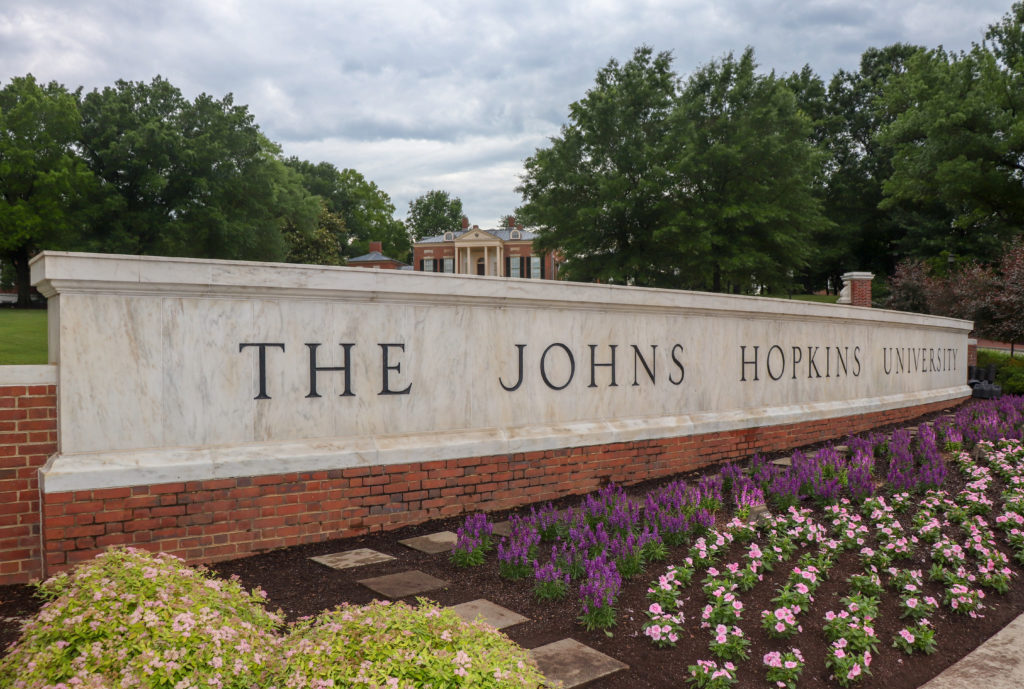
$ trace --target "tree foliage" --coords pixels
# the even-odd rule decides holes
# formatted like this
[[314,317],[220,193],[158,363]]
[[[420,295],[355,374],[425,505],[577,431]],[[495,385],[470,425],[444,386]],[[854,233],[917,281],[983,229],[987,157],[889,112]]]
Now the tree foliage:
[[0,261],[9,261],[15,271],[19,305],[28,306],[30,293],[28,260],[39,249],[73,249],[78,245],[85,209],[85,200],[96,190],[96,180],[76,153],[75,147],[80,135],[80,118],[76,97],[55,81],[41,86],[32,75],[14,78],[0,89]]
[[348,234],[342,217],[328,209],[325,203],[321,202],[320,213],[315,227],[309,232],[293,223],[285,224],[284,235],[289,248],[285,258],[285,262],[319,265],[343,265],[345,259],[342,252]]
[[664,257],[668,242],[658,241],[671,224],[676,211],[668,192],[674,185],[667,166],[669,118],[677,92],[678,80],[672,71],[670,55],[644,47],[637,49],[630,61],[621,65],[614,59],[597,73],[596,84],[582,100],[570,105],[569,121],[546,149],[540,149],[526,161],[520,190],[525,202],[516,215],[540,231],[535,247],[542,251],[559,250],[566,257],[561,273],[570,280],[593,280],[644,285],[669,285],[674,271]]
[[455,231],[461,229],[461,219],[463,215],[463,207],[461,199],[450,195],[447,191],[439,190],[432,190],[410,201],[406,221],[406,225],[414,241],[418,241],[426,237],[435,236],[450,231]]
[[680,251],[677,263],[685,269],[687,286],[709,288],[715,291],[747,292],[766,285],[777,291],[790,288],[794,274],[805,267],[811,256],[812,231],[829,225],[814,190],[814,180],[820,171],[820,157],[811,142],[812,122],[799,110],[795,96],[782,79],[757,73],[753,50],[748,48],[737,60],[731,54],[698,70],[687,82],[673,114],[673,170],[678,181],[676,237]]
[[1016,3],[1000,23],[990,26],[985,41],[964,53],[954,54],[938,49],[917,55],[885,101],[901,113],[886,129],[881,140],[894,148],[893,171],[884,184],[886,197],[882,209],[906,202],[935,209],[942,222],[908,227],[907,249],[934,255],[942,251],[985,261],[997,260],[1005,244],[1020,234],[1024,221],[1024,126],[1021,113],[1024,106],[1024,4]]
[[411,242],[403,223],[394,218],[395,208],[389,196],[374,183],[355,170],[346,168],[342,170],[327,162],[313,163],[293,157],[286,159],[286,164],[299,173],[307,190],[322,199],[329,211],[341,217],[346,231],[345,237],[338,236],[344,257],[352,257],[367,253],[370,241],[380,241],[385,254],[398,260],[407,261],[411,253]]
[[526,200],[518,215],[539,228],[538,249],[562,251],[567,260],[564,273],[572,279],[613,281],[640,285],[746,291],[765,285],[785,286],[808,259],[811,228],[827,224],[812,190],[812,179],[821,166],[810,139],[811,123],[799,110],[794,95],[781,79],[757,73],[752,49],[737,59],[731,55],[703,67],[682,84],[671,69],[671,56],[642,46],[625,65],[613,60],[597,74],[596,83],[583,100],[570,105],[570,124],[526,162],[526,170],[520,190]]
[[890,282],[889,308],[961,318],[973,321],[975,333],[979,336],[1012,343],[1024,341],[1024,240],[1018,239],[1006,247],[999,262],[990,266],[972,260],[965,262],[946,274],[939,275],[923,261],[914,259],[905,260],[898,265]]
[[88,240],[93,249],[112,252],[264,260],[281,260],[288,249],[281,230],[289,222],[311,232],[319,208],[314,199],[302,188],[299,178],[280,162],[279,148],[263,136],[246,107],[234,105],[231,95],[219,100],[204,93],[190,102],[169,82],[157,76],[151,83],[118,81],[115,86],[91,92],[82,99],[82,153],[90,168],[103,183],[104,194]]

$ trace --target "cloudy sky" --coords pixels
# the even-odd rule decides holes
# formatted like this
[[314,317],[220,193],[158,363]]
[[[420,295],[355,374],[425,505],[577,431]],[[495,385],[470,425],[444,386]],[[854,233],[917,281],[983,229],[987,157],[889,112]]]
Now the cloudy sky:
[[581,98],[610,57],[625,61],[640,44],[672,52],[680,76],[711,60],[753,45],[761,68],[787,74],[809,63],[826,81],[837,69],[855,70],[865,48],[903,42],[961,51],[982,39],[985,28],[1010,10],[1011,0],[601,0],[570,2],[558,0],[436,0],[432,2],[369,0],[0,0],[0,81],[31,72],[39,79],[91,90],[122,80],[146,81],[160,73],[191,98],[203,91],[217,97],[233,92],[236,103],[247,104],[265,133],[289,155],[356,169],[388,193],[403,219],[411,199],[434,188],[459,196],[471,221],[487,228],[522,202],[515,190],[524,160],[560,130],[571,102]]

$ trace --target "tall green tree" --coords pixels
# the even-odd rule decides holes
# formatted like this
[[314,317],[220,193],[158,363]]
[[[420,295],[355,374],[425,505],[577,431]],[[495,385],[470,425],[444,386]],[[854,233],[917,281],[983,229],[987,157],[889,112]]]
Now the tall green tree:
[[907,203],[936,208],[944,220],[941,224],[908,227],[907,248],[932,257],[942,252],[989,261],[997,260],[1008,241],[1019,235],[1024,224],[1024,57],[1024,3],[1017,2],[1002,20],[988,29],[985,41],[965,53],[953,54],[940,49],[919,55],[886,102],[899,109],[901,114],[886,128],[883,140],[894,148],[893,173],[885,184],[884,209]]
[[681,285],[708,288],[714,291],[749,292],[766,286],[772,290],[790,289],[796,272],[804,268],[811,256],[810,241],[813,231],[828,224],[814,191],[814,181],[821,169],[821,157],[811,140],[812,122],[799,108],[795,96],[785,82],[771,74],[758,74],[753,50],[749,48],[737,59],[731,54],[696,71],[683,87],[673,114],[669,149],[674,152],[670,168],[677,183],[671,193],[678,209],[676,219],[666,236],[674,239],[673,263],[682,269]]
[[293,157],[286,159],[287,165],[299,173],[307,190],[323,199],[329,211],[342,217],[347,234],[339,238],[345,258],[367,253],[370,241],[380,241],[385,254],[395,259],[407,262],[410,257],[412,245],[404,224],[394,217],[396,210],[389,196],[373,182],[368,180],[358,171],[348,168],[340,170],[328,162],[313,163]]
[[290,221],[311,232],[319,210],[315,200],[303,189],[299,178],[280,161],[280,149],[261,134],[246,106],[235,105],[230,94],[219,100],[204,93],[190,102],[169,82],[157,76],[150,83],[119,81],[114,86],[91,92],[82,99],[82,152],[91,169],[102,180],[104,193],[88,240],[94,249],[114,252],[280,261],[288,250],[281,230]]
[[321,207],[316,226],[312,231],[307,232],[294,223],[287,223],[284,230],[285,238],[288,244],[287,262],[320,265],[343,265],[345,259],[341,249],[345,241],[340,239],[348,236],[342,217],[328,209],[325,203],[321,200]]
[[820,236],[817,245],[823,248],[823,266],[833,285],[839,285],[839,275],[850,270],[868,270],[885,275],[892,274],[896,264],[906,253],[904,245],[905,226],[909,223],[927,225],[935,222],[935,215],[916,203],[887,209],[879,207],[883,197],[883,185],[892,173],[893,147],[879,138],[883,129],[894,121],[903,106],[886,101],[896,79],[907,73],[914,57],[924,51],[922,47],[905,44],[894,44],[881,48],[869,48],[862,54],[858,71],[839,70],[829,83],[824,145],[830,157],[825,186],[825,213],[835,225],[829,236]]
[[613,60],[598,73],[596,86],[582,100],[570,106],[570,121],[550,145],[526,161],[526,173],[519,189],[526,200],[518,215],[539,228],[538,249],[559,249],[567,260],[564,273],[572,279],[612,281],[642,285],[747,292],[766,287],[785,290],[808,261],[811,230],[829,224],[812,189],[822,165],[811,138],[813,122],[801,112],[794,94],[782,79],[757,73],[752,49],[737,59],[731,55],[698,69],[682,86],[671,69],[671,57],[642,46],[624,66]]
[[78,247],[79,233],[84,216],[84,200],[95,190],[96,180],[74,150],[80,134],[80,118],[76,97],[56,82],[42,85],[30,74],[12,79],[0,90],[0,262],[10,262],[14,269],[19,306],[28,306],[30,301],[29,258],[39,249],[73,249]]
[[409,202],[409,208],[406,220],[406,225],[414,241],[418,241],[426,237],[433,236],[460,229],[463,215],[463,207],[461,199],[450,195],[447,191],[439,190],[431,190]]
[[652,286],[670,286],[678,284],[670,234],[677,210],[669,191],[677,185],[667,166],[672,156],[668,146],[669,118],[674,106],[678,83],[669,52],[656,53],[647,46],[636,49],[631,60],[622,64],[613,59],[597,73],[596,82],[583,99],[569,105],[569,123],[543,148],[525,161],[525,172],[518,190],[525,200],[516,215],[540,232],[534,244],[539,251],[559,250],[567,261],[559,272],[569,280],[618,282]]

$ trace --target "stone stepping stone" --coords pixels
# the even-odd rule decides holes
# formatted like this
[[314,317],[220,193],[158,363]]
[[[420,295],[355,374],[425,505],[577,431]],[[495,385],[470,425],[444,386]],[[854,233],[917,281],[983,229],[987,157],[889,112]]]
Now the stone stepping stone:
[[424,553],[431,554],[447,553],[452,551],[457,541],[457,535],[449,530],[435,533],[408,539],[400,540],[399,543],[410,548]]
[[787,457],[774,460],[770,463],[782,467],[788,467],[792,466],[792,457]]
[[390,561],[395,559],[394,557],[368,548],[363,548],[313,557],[309,559],[334,569],[345,569]]
[[563,689],[570,689],[630,667],[623,663],[570,638],[551,643],[531,650],[530,653],[547,680],[552,683],[561,682]]
[[418,570],[410,570],[405,572],[360,580],[356,582],[385,597],[392,600],[425,593],[448,586],[449,582],[435,578]]
[[507,520],[505,521],[497,522],[493,524],[493,535],[499,537],[505,537],[510,535],[511,531],[511,522]]
[[501,629],[528,621],[528,618],[489,601],[485,599],[478,599],[449,607],[460,617],[467,622],[473,622],[479,618],[497,629]]
[[770,516],[770,513],[768,509],[765,505],[755,505],[750,508],[748,520],[749,523],[753,524],[757,524],[767,520]]

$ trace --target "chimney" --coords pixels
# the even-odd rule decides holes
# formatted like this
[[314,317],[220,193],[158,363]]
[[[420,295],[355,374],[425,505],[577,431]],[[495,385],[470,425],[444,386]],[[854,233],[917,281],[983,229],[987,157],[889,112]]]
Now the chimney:
[[465,230],[469,228],[469,224],[468,217],[464,215],[462,217],[462,229]]
[[507,226],[510,228],[516,227],[515,218],[514,216],[510,215],[509,217],[508,215]]
[[382,253],[382,241],[371,241],[369,244],[369,250],[372,254],[372,252]]

